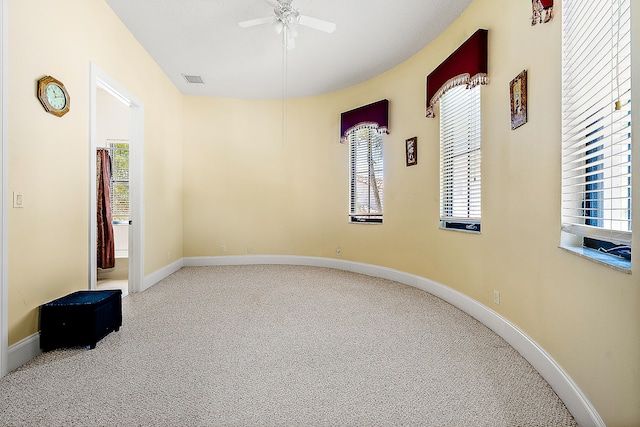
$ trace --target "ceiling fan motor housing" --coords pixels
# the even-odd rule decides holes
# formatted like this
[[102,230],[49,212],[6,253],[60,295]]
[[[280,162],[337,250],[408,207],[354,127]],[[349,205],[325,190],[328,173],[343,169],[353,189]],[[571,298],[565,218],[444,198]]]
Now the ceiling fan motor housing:
[[273,16],[254,19],[240,22],[239,25],[244,28],[252,27],[264,24],[271,24],[272,28],[279,34],[284,33],[285,40],[284,42],[288,49],[293,49],[295,46],[295,39],[297,36],[297,26],[300,25],[322,31],[328,33],[332,33],[336,28],[336,24],[300,14],[299,10],[292,7],[293,0],[264,0],[274,7],[275,21]]
[[292,0],[279,0],[280,8],[275,8],[274,11],[277,18],[281,22],[286,25],[294,24],[298,22],[299,14],[299,10],[295,9],[291,6]]

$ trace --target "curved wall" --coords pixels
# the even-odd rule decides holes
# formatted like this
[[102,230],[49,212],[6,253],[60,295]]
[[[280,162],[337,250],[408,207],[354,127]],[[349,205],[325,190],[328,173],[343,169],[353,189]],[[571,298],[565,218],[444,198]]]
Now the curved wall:
[[[283,134],[282,100],[247,100],[186,97],[184,103],[184,257],[200,257],[254,254],[273,254],[333,258],[381,266],[427,278],[451,288],[494,310],[542,346],[580,386],[608,425],[634,425],[640,417],[640,291],[637,278],[564,252],[558,248],[560,227],[561,63],[561,27],[560,4],[556,1],[556,18],[546,25],[530,26],[530,4],[505,0],[476,0],[441,36],[408,61],[368,82],[336,93],[287,101],[287,127]],[[439,165],[439,120],[424,118],[425,76],[479,28],[489,29],[489,85],[482,87],[483,140],[482,144],[483,216],[481,236],[438,229]],[[385,98],[390,100],[390,135],[385,137],[385,216],[383,225],[348,224],[348,146],[339,144],[339,117],[341,112]],[[525,68],[529,75],[529,122],[513,132],[509,127],[509,82]],[[418,166],[405,167],[404,140],[418,136]],[[493,303],[493,290],[501,292],[500,306]],[[632,263],[640,261],[637,250]],[[640,200],[636,184],[635,201]]]
[[[546,25],[530,26],[530,3],[507,0],[477,0],[436,40],[405,63],[369,81],[346,90],[315,97],[287,101],[287,129],[283,135],[282,102],[186,97],[180,94],[103,1],[65,0],[52,9],[46,0],[9,1],[8,187],[24,194],[24,209],[8,209],[8,226],[8,344],[14,346],[38,332],[37,306],[73,290],[87,288],[89,165],[89,63],[93,62],[145,103],[145,272],[147,278],[187,257],[268,254],[330,258],[393,269],[440,283],[494,310],[545,349],[583,390],[608,425],[638,425],[640,406],[640,290],[637,274],[625,274],[559,250],[560,204],[560,73],[561,1],[556,0],[556,18]],[[489,29],[489,85],[482,87],[483,143],[483,234],[471,235],[438,229],[438,120],[424,118],[424,78],[479,27]],[[384,98],[390,99],[390,135],[385,137],[385,222],[381,225],[348,224],[348,147],[339,143],[339,113]],[[71,90],[72,111],[58,119],[43,112],[34,94],[35,81],[46,73],[57,77]],[[508,82],[525,68],[529,73],[529,122],[515,131],[510,131]],[[420,155],[416,166],[405,167],[404,140],[417,135]],[[634,166],[634,212],[640,212],[640,163]],[[633,98],[634,123],[640,123],[640,97]],[[46,22],[61,20],[66,24],[55,32],[48,32]],[[635,132],[634,158],[640,158],[639,132]],[[636,55],[634,81],[639,82],[640,55]],[[493,290],[501,291],[501,305],[493,305]],[[635,27],[640,23],[640,8],[633,8]],[[634,44],[640,45],[640,31],[633,31]],[[639,251],[633,252],[633,266],[640,262]],[[633,243],[640,248],[638,233]]]

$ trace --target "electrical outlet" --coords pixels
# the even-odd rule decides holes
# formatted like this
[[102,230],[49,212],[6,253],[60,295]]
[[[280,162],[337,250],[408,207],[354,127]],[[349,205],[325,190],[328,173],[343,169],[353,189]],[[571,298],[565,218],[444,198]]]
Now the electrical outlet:
[[493,302],[498,305],[500,304],[500,292],[496,290],[494,290],[493,297]]
[[247,254],[249,254],[253,253],[253,250],[251,246],[248,246],[246,250],[247,250]]
[[337,256],[341,256],[341,249],[342,248],[338,247],[336,249],[336,254]]
[[226,251],[226,246],[224,245],[222,245],[220,249],[221,253],[225,253]]

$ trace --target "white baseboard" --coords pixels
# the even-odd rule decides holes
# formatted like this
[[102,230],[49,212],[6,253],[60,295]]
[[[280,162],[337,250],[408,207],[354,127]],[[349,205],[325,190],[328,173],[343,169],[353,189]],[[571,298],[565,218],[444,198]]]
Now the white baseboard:
[[[26,363],[35,357],[42,353],[40,346],[40,333],[38,332],[10,346],[7,351],[7,368],[6,373],[10,372]],[[143,287],[140,291],[144,291],[165,278],[182,268],[184,260],[180,259],[145,277]]]
[[38,332],[8,347],[7,372],[10,372],[26,363],[35,357],[42,353],[40,346],[40,333]]
[[140,292],[144,291],[177,271],[183,267],[183,259],[180,259],[152,273],[144,278],[144,282],[141,289],[137,290]]
[[[327,258],[278,255],[246,255],[240,256],[194,257],[180,259],[145,277],[142,291],[146,290],[183,267],[227,265],[246,265],[267,264],[300,265],[333,268],[391,280],[421,289],[455,306],[478,320],[499,335],[520,353],[542,376],[550,385],[565,404],[580,426],[584,427],[588,426],[605,427],[605,423],[589,400],[579,387],[554,359],[546,351],[509,321],[484,305],[453,289],[425,278],[389,268],[374,265]],[[9,372],[24,364],[41,353],[38,332],[9,347],[7,366]]]
[[589,426],[606,427],[604,422],[593,405],[575,382],[549,354],[533,340],[509,321],[491,309],[467,296],[449,287],[422,277],[380,266],[328,258],[279,255],[245,255],[241,256],[224,256],[183,258],[184,267],[197,266],[271,264],[302,265],[333,268],[391,280],[421,289],[444,300],[470,315],[488,327],[510,344],[538,371],[560,397],[579,425],[583,427]]

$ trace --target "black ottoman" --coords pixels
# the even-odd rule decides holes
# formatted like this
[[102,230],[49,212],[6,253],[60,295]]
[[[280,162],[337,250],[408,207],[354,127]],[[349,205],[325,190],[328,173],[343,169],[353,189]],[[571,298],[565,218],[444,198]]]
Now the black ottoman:
[[47,351],[62,347],[87,346],[93,349],[98,341],[112,331],[118,331],[122,323],[122,307],[121,302],[122,290],[88,290],[86,291],[78,291],[50,302],[41,306],[40,313],[40,346],[43,351]]

